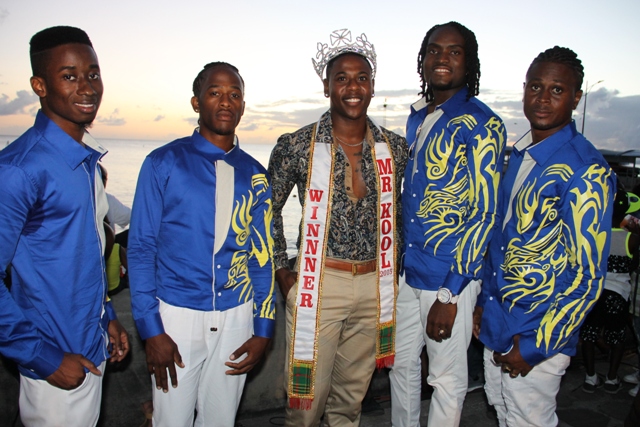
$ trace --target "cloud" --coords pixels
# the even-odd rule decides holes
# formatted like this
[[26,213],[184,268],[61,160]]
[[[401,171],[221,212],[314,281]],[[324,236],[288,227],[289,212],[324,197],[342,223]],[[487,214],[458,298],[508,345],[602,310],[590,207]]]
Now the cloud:
[[198,122],[198,118],[190,117],[186,117],[188,118],[184,118],[183,120],[190,124],[192,127],[196,127],[199,126]]
[[[640,125],[637,112],[640,111],[640,95],[622,97],[617,90],[609,90],[601,87],[599,90],[588,94],[587,103],[586,120],[584,124],[584,134],[597,148],[621,151],[640,148]],[[530,129],[529,124],[522,111],[521,93],[513,93],[512,99],[502,95],[484,101],[504,120],[509,136],[509,141],[514,142]],[[583,124],[584,96],[573,115],[578,131],[582,130]]]
[[160,115],[156,116],[153,120],[154,122],[158,122],[163,120],[164,118],[165,120],[165,116],[163,115]]
[[240,125],[239,129],[243,131],[253,131],[258,129],[259,127],[260,126],[256,123],[254,122],[245,126]]
[[0,115],[8,115],[21,114],[25,112],[25,108],[38,101],[38,96],[31,92],[25,90],[21,90],[16,93],[17,97],[11,101],[5,93],[0,96]]
[[104,124],[108,126],[122,126],[126,124],[126,120],[124,118],[118,117],[117,117],[119,113],[119,109],[115,109],[111,114],[110,116],[106,118],[102,117],[98,117],[97,120],[99,123]]

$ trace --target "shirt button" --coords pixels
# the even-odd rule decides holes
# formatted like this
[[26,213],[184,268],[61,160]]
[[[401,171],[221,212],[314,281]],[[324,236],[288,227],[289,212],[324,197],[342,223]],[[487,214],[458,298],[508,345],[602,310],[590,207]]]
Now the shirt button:
[[504,247],[502,245],[501,250],[504,250]]
[[351,165],[348,163],[344,164],[348,167]]
[[217,268],[220,269],[221,267],[221,265],[217,265]]
[[412,247],[412,244],[407,245],[410,247]]
[[346,187],[347,190],[350,190],[350,187]]
[[491,297],[488,299],[492,301],[493,299],[493,297]]
[[494,271],[493,276],[496,276],[498,274],[495,272]]
[[415,199],[416,195],[415,192],[414,194],[413,192],[412,197],[414,197]]
[[220,292],[219,291],[218,296],[222,296],[222,293]]
[[414,219],[411,219],[412,224],[414,221]]

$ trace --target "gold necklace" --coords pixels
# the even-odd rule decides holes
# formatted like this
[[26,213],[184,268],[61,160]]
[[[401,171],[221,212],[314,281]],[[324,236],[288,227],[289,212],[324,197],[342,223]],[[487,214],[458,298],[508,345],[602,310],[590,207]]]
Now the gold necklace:
[[356,147],[364,144],[365,139],[363,137],[363,140],[358,143],[354,144],[351,144],[347,143],[338,137],[337,135],[333,134],[334,137],[340,142],[346,146],[351,147]]

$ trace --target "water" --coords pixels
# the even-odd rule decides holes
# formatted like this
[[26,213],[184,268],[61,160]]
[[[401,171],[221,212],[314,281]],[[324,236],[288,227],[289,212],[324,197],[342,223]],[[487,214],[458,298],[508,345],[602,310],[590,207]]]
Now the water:
[[[146,156],[153,150],[167,143],[167,141],[130,140],[124,139],[102,139],[98,141],[108,149],[108,153],[103,157],[102,162],[108,172],[107,192],[113,195],[127,206],[132,206],[137,181],[140,168]],[[283,211],[283,217],[289,257],[296,255],[295,241],[297,237],[299,223],[301,215],[301,210],[296,191],[295,187]],[[273,146],[262,144],[251,144],[241,143],[242,148],[261,163],[266,169]],[[15,136],[0,135],[0,149],[16,138]]]

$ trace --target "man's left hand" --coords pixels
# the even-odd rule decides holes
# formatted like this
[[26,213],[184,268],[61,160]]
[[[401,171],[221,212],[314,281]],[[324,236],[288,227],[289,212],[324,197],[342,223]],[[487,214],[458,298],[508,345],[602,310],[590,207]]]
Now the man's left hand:
[[120,362],[126,357],[130,349],[128,333],[118,320],[111,320],[108,325],[108,329],[109,339],[111,344],[110,359],[111,362]]
[[426,330],[428,337],[438,342],[451,337],[453,325],[457,314],[457,304],[444,304],[437,300],[436,299],[428,313]]
[[501,355],[500,353],[494,352],[493,356],[496,363],[502,366],[503,372],[508,372],[511,378],[516,378],[519,374],[523,377],[527,375],[533,368],[523,359],[519,349],[519,335],[515,335],[513,338],[513,348],[505,355]]
[[228,375],[240,375],[249,372],[261,359],[270,341],[270,338],[256,336],[254,336],[248,340],[229,357],[231,361],[236,360],[246,353],[247,357],[243,360],[237,363],[231,362],[225,362],[225,365],[233,369],[224,372]]

